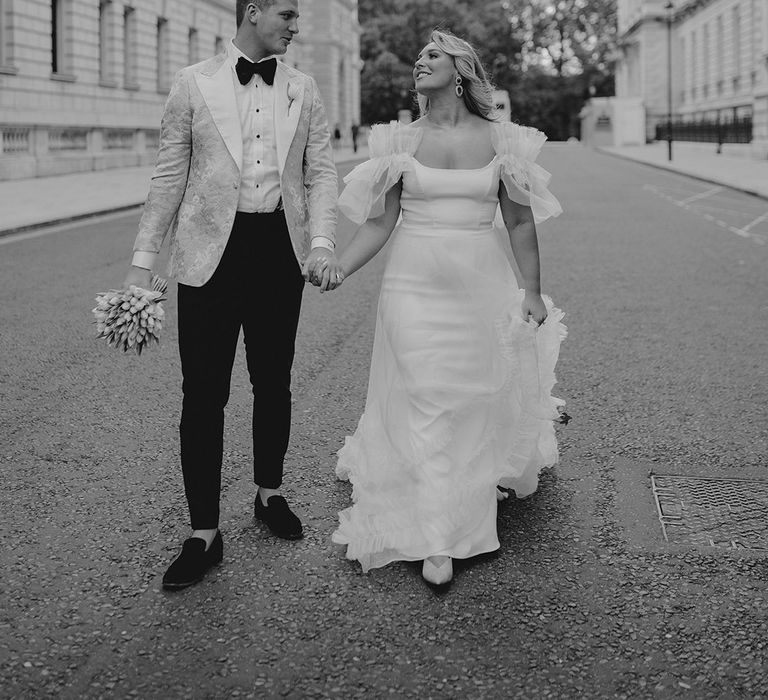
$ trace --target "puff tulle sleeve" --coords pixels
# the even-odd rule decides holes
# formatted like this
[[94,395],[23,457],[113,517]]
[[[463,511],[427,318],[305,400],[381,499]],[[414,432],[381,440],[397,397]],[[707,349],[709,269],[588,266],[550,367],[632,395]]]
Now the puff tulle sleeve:
[[530,206],[536,223],[558,216],[562,211],[561,205],[548,188],[551,174],[534,162],[547,138],[545,134],[534,128],[506,122],[493,124],[493,140],[500,171],[500,179],[504,184],[510,199],[520,204]]
[[387,192],[400,178],[403,172],[411,167],[412,163],[411,159],[418,146],[420,130],[395,122],[387,124],[377,124],[372,127],[368,140],[369,160],[355,167],[344,179],[345,186],[338,200],[339,210],[354,223],[361,224],[369,218],[381,216],[384,212],[385,196]]

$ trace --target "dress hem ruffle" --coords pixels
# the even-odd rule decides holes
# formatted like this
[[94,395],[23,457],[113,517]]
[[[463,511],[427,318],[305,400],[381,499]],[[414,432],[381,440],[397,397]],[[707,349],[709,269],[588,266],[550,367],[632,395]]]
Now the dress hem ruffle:
[[[424,521],[430,520],[429,531],[449,533],[454,543],[462,542],[472,528],[472,515],[478,512],[478,504],[495,502],[497,485],[514,490],[516,498],[526,498],[536,491],[541,470],[555,466],[559,459],[553,423],[559,415],[557,408],[566,402],[550,395],[556,381],[555,370],[560,343],[567,336],[567,328],[562,322],[563,312],[554,306],[548,296],[544,297],[548,310],[547,320],[537,329],[516,315],[496,325],[502,353],[511,365],[508,380],[495,397],[480,400],[504,401],[511,393],[513,378],[524,377],[520,400],[527,410],[515,430],[515,438],[501,465],[480,485],[469,470],[463,483],[454,484],[455,503],[443,503],[436,515],[392,506],[356,518],[355,505],[339,513],[339,526],[332,536],[333,543],[347,546],[346,558],[360,562],[364,571],[383,566],[395,560],[414,561],[451,550],[452,542],[419,537]],[[367,466],[368,472],[385,473],[396,463],[399,468],[418,473],[423,464],[442,451],[450,443],[457,421],[478,408],[479,401],[466,405],[450,422],[437,438],[415,451],[415,460],[410,464],[390,450],[384,455],[375,450],[376,462]],[[366,492],[377,487],[364,483],[356,467],[364,458],[359,436],[368,434],[364,412],[354,436],[346,436],[344,446],[338,451],[337,478],[351,482],[353,504],[358,504],[360,490]],[[486,451],[508,425],[501,417],[469,457],[470,464]],[[482,547],[449,554],[455,558],[466,558],[499,548],[497,543],[492,548]]]

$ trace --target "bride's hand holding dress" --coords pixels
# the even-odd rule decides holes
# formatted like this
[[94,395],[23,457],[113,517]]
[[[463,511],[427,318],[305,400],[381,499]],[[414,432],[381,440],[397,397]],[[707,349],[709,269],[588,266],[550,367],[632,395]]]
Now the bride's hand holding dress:
[[539,326],[546,320],[548,313],[545,303],[540,293],[532,292],[526,289],[521,308],[523,320],[528,321],[529,319]]

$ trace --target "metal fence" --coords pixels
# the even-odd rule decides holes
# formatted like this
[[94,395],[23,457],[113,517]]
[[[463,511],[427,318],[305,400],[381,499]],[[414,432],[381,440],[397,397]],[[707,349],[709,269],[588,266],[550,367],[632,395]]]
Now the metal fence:
[[[673,120],[671,124],[672,141],[687,141],[708,142],[721,144],[726,143],[752,143],[752,117],[744,117],[725,120],[701,120],[691,121]],[[660,121],[655,128],[655,139],[661,141],[668,140],[669,136],[667,121]]]

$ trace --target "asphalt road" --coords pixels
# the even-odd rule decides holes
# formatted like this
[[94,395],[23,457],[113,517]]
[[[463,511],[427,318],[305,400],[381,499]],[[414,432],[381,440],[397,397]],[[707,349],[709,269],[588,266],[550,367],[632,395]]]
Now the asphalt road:
[[[163,345],[139,357],[118,354],[95,341],[90,312],[95,294],[122,283],[138,215],[85,223],[42,237],[0,240],[0,390],[2,486],[0,493],[0,698],[380,698],[768,698],[768,568],[766,552],[665,542],[651,488],[650,473],[766,480],[768,433],[764,413],[768,398],[768,247],[762,240],[768,202],[572,146],[552,145],[541,156],[566,211],[559,219],[540,225],[544,288],[565,311],[569,333],[560,358],[556,393],[566,399],[573,422],[558,429],[563,454],[532,499],[503,505],[499,516],[500,552],[458,565],[451,590],[438,596],[423,584],[416,564],[397,564],[363,575],[330,540],[337,512],[348,505],[350,488],[333,477],[334,453],[356,423],[363,406],[382,255],[332,294],[305,293],[294,376],[295,418],[287,471],[287,495],[305,521],[306,539],[296,543],[276,541],[251,516],[250,391],[242,351],[238,353],[227,416],[222,519],[226,559],[202,584],[179,594],[162,593],[159,578],[188,531],[177,452],[180,387],[172,288]],[[339,231],[342,246],[352,232],[347,224]]]

